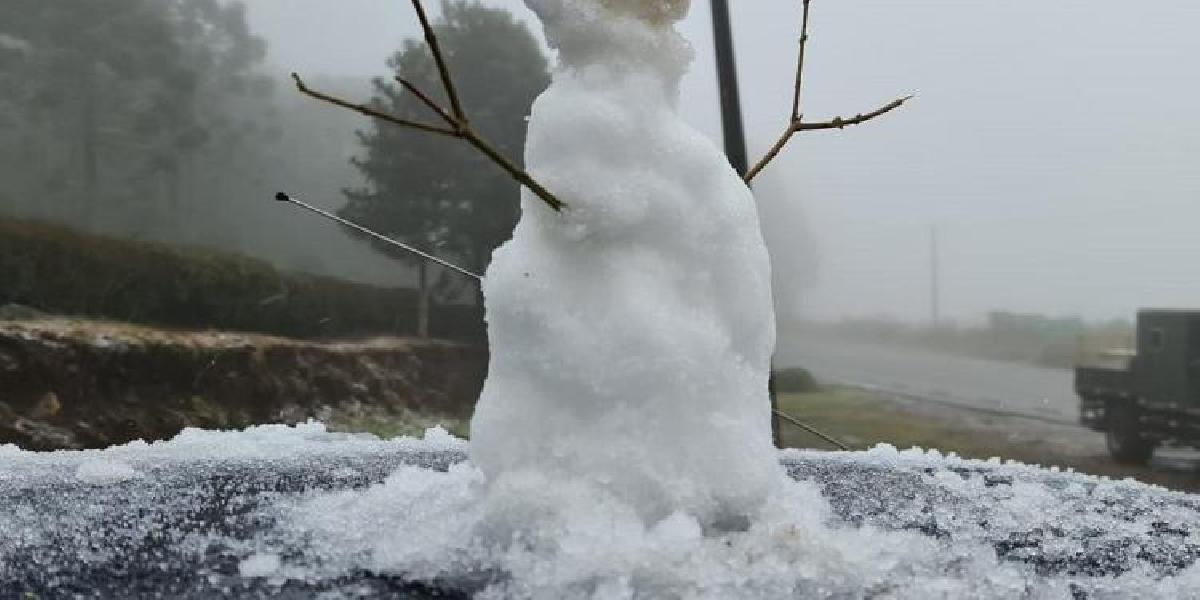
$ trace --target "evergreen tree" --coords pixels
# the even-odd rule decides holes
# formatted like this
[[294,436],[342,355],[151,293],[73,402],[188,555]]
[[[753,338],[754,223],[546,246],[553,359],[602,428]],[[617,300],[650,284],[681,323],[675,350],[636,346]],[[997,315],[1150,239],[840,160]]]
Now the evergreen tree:
[[[248,32],[243,5],[212,0],[106,0],[70,1],[10,0],[0,4],[0,82],[17,84],[0,86],[0,127],[12,127],[14,146],[0,150],[11,158],[9,182],[1,184],[7,193],[75,224],[92,225],[99,210],[119,221],[180,219],[180,179],[202,162],[201,153],[226,157],[241,140],[261,129],[262,101],[270,86],[255,70],[265,55],[265,44]],[[209,181],[222,181],[228,177],[209,172]]]
[[[416,132],[378,122],[369,132],[359,132],[365,155],[353,161],[368,181],[366,187],[345,191],[349,202],[340,214],[412,245],[458,260],[464,266],[480,272],[489,264],[492,251],[509,237],[519,215],[519,184],[464,142]],[[441,17],[434,25],[465,109],[475,128],[505,155],[520,164],[525,141],[526,121],[532,102],[549,82],[548,64],[534,36],[507,11],[485,7],[474,1],[448,0],[442,3]],[[432,55],[421,40],[408,40],[388,62],[389,68],[448,106]],[[408,120],[437,123],[435,114],[395,82],[376,79],[373,106]],[[431,287],[424,263],[420,263],[423,299],[428,299]]]

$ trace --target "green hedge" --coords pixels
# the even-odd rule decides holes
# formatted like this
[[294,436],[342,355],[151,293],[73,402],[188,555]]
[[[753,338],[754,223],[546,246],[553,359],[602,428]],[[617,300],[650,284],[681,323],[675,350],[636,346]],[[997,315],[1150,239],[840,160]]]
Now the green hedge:
[[[266,262],[230,254],[86,234],[60,226],[14,219],[0,219],[0,304],[17,303],[52,313],[100,318],[188,329],[217,329],[268,333],[301,338],[358,337],[376,335],[410,335],[416,332],[416,291],[411,289],[387,289],[329,278],[281,272]],[[480,310],[466,306],[436,306],[431,319],[432,334],[442,338],[483,340],[484,329]]]
[[783,393],[807,393],[820,391],[820,386],[810,372],[802,368],[789,368],[774,371],[774,382],[776,391]]

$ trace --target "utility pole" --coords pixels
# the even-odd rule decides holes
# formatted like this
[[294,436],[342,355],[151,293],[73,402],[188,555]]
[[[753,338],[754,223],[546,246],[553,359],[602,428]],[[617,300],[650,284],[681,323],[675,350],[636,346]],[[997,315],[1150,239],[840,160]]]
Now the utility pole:
[[711,0],[711,8],[716,56],[716,62],[720,99],[725,150],[730,162],[740,176],[745,176],[748,169],[748,161],[740,100],[739,86],[729,13],[727,0]]
[[[727,0],[711,0],[711,14],[714,32],[714,42],[721,107],[724,146],[728,159],[738,175],[744,177],[748,170],[748,158],[741,107],[735,55]],[[782,447],[780,419],[778,415],[778,404],[773,367],[768,382],[768,391],[770,400],[772,437],[775,447]]]
[[930,249],[930,296],[931,326],[935,329],[939,326],[941,321],[940,310],[940,269],[939,232],[937,226],[930,226],[930,235],[929,239]]

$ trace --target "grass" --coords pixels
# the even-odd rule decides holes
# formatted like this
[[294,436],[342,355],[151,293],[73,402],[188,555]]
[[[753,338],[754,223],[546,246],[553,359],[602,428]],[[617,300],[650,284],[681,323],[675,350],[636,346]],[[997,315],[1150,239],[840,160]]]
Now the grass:
[[335,409],[328,415],[323,415],[323,420],[331,431],[351,433],[370,433],[382,439],[389,439],[401,436],[422,437],[426,429],[439,425],[457,437],[466,438],[469,430],[469,422],[465,419],[451,416],[426,414],[405,410],[398,414],[368,407],[359,407],[353,410],[345,409]]
[[[1035,422],[1018,418],[996,417],[853,388],[829,387],[814,392],[779,395],[779,403],[782,410],[857,449],[865,449],[880,443],[889,443],[901,449],[920,447],[977,459],[997,457],[1046,466],[1057,466],[1085,473],[1116,478],[1130,478],[1178,490],[1193,492],[1200,491],[1200,469],[1194,460],[1173,458],[1156,461],[1147,467],[1120,465],[1111,461],[1104,450],[1103,435],[1076,427]],[[830,444],[785,422],[782,434],[784,447],[830,449]]]
[[[779,399],[781,409],[847,444],[853,449],[865,449],[880,443],[888,443],[900,448],[920,447],[933,448],[971,458],[989,458],[995,456],[1014,457],[1015,446],[1002,436],[982,435],[974,428],[964,427],[960,420],[950,417],[940,418],[925,411],[918,413],[905,403],[889,401],[869,392],[844,387],[828,387],[816,392],[781,395]],[[828,444],[806,432],[786,424],[783,438],[784,446],[806,448],[829,448]]]
[[[0,305],[17,304],[51,314],[79,316],[190,330],[214,329],[265,333],[303,339],[354,339],[384,335],[402,336],[416,333],[417,291],[406,288],[385,288],[326,277],[283,271],[264,261],[237,254],[87,233],[56,224],[0,216]],[[436,302],[432,320],[435,337],[479,343],[484,339],[482,315],[478,306]]]
[[[1102,435],[1075,427],[1034,422],[1017,418],[996,417],[853,388],[827,387],[814,392],[780,394],[780,409],[859,450],[884,442],[902,449],[918,447],[980,459],[998,457],[1047,466],[1057,466],[1089,474],[1120,478],[1128,477],[1178,490],[1200,492],[1200,473],[1195,466],[1180,466],[1169,461],[1148,467],[1134,467],[1115,464],[1105,454]],[[387,413],[367,407],[330,413],[324,420],[334,431],[371,433],[385,439],[403,435],[420,437],[428,426],[440,425],[458,437],[467,438],[469,425],[464,418],[406,412],[402,414]],[[829,444],[810,434],[785,423],[782,434],[784,447],[830,449]]]

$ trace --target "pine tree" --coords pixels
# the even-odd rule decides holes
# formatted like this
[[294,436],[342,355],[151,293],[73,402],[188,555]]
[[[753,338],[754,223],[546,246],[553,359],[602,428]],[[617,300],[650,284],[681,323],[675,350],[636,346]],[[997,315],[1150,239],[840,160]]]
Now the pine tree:
[[[517,183],[476,151],[459,140],[430,136],[382,123],[359,135],[365,155],[353,161],[368,181],[364,188],[345,191],[349,201],[341,215],[418,247],[451,258],[480,273],[485,269],[495,248],[509,238],[518,217],[520,193]],[[474,1],[454,0],[442,2],[441,19],[434,24],[464,106],[473,126],[507,157],[523,156],[527,118],[532,102],[549,82],[548,64],[534,36],[507,11],[485,7]],[[445,104],[444,95],[431,92],[442,89],[431,53],[420,40],[408,40],[388,62],[389,67]],[[392,81],[376,79],[374,107],[406,119],[434,123],[436,118],[421,102]],[[428,331],[428,304],[432,288],[427,265],[417,262],[421,284],[421,334]],[[458,290],[445,279],[443,287],[450,293]]]
[[[218,169],[202,156],[229,157],[233,148],[263,127],[269,81],[256,71],[265,55],[265,44],[249,32],[242,4],[205,0],[92,0],[88,2],[43,2],[36,0],[11,0],[0,5],[0,83],[13,82],[20,85],[0,85],[0,127],[7,127],[16,146],[0,150],[12,158],[8,180],[0,183],[0,191],[74,224],[89,226],[101,210],[118,221],[182,221],[180,180],[188,170]],[[221,182],[229,175],[210,172],[204,179]]]

